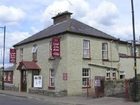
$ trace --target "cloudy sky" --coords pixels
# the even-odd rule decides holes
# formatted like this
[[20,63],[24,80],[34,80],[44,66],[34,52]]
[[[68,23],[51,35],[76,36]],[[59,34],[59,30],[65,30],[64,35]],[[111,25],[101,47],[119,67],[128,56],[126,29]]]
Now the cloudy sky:
[[[52,24],[52,20],[51,18],[60,12],[67,11],[69,11],[73,13],[72,18],[74,18],[91,26],[123,40],[132,40],[132,33],[131,4],[131,0],[0,0],[0,27],[6,26],[6,63],[8,63],[9,59],[9,48],[10,48],[16,43],[24,39],[45,28]],[[136,35],[137,39],[139,39],[140,33],[140,20],[139,22],[140,16],[139,12],[140,8],[140,0],[134,0],[135,14],[135,19]],[[0,65],[2,62],[2,56],[3,36],[3,30],[4,29],[0,28]]]

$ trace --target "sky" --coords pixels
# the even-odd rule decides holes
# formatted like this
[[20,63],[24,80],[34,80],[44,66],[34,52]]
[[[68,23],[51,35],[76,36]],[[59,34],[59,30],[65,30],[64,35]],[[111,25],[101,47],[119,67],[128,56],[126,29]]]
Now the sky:
[[[66,11],[72,12],[73,13],[72,18],[73,18],[82,22],[111,35],[121,39],[122,40],[131,40],[133,39],[132,28],[132,17],[131,4],[131,0],[0,0],[0,27],[2,27],[6,26],[6,48],[5,65],[9,65],[9,49],[15,44],[28,37],[53,24],[52,20],[51,18],[59,13]],[[139,40],[140,38],[140,20],[139,22],[140,16],[139,12],[140,8],[140,0],[134,0],[135,25],[136,39]],[[3,28],[0,28],[0,67],[2,64],[2,58],[3,52],[2,54],[3,44]]]

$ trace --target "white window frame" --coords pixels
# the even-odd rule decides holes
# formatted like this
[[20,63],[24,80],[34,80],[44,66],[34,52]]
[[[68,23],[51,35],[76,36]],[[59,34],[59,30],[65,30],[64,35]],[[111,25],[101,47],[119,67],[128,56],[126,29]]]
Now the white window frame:
[[[109,80],[111,79],[111,70],[109,68],[106,72],[106,79]],[[108,75],[109,73],[109,77]]]
[[90,58],[90,40],[83,40],[83,58]]
[[83,68],[82,71],[82,87],[89,87],[91,85],[90,82],[91,73],[89,72],[91,72],[90,69],[91,68]]
[[22,48],[20,48],[20,61],[23,61],[23,53],[24,49]]
[[[125,79],[125,71],[119,71],[119,78],[123,80],[124,79]],[[120,77],[121,75],[124,76],[124,78],[121,78]]]
[[[112,79],[115,80],[116,80],[116,76],[117,78],[116,74],[116,70],[112,70]],[[115,74],[115,75],[114,76],[114,74]]]
[[32,48],[32,57],[33,61],[37,61],[37,52],[38,48],[36,44],[34,44]]
[[[55,70],[54,69],[51,69],[49,70],[49,87],[55,87]],[[54,72],[52,73],[52,71]],[[52,74],[53,74],[53,75]],[[53,82],[54,82],[54,83]]]
[[108,43],[102,43],[102,59],[104,60],[108,60]]
[[50,41],[49,44],[49,57],[52,57],[52,41]]

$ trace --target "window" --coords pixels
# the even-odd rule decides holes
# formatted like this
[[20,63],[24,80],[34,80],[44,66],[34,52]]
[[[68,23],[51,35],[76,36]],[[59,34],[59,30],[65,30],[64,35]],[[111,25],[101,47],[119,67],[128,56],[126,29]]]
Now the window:
[[49,87],[55,87],[55,70],[54,69],[50,69],[49,76]]
[[108,60],[108,44],[106,43],[102,43],[102,59],[104,60]]
[[23,61],[23,48],[20,48],[20,61]]
[[125,72],[123,71],[119,71],[120,77],[120,79],[125,79]]
[[114,69],[107,69],[106,74],[106,80],[116,80],[116,70]]
[[112,79],[115,80],[116,80],[116,71],[114,70],[112,70]]
[[82,86],[85,87],[89,87],[90,85],[90,69],[88,68],[83,68],[82,71]]
[[32,88],[34,84],[34,77],[35,75],[39,75],[39,70],[33,70],[32,73]]
[[111,78],[111,72],[109,68],[106,72],[106,80],[110,80]]
[[83,40],[83,58],[90,58],[90,41],[88,40]]
[[38,48],[36,44],[34,44],[32,50],[32,57],[33,61],[37,61],[37,52]]
[[52,57],[52,41],[50,41],[49,46],[49,56]]

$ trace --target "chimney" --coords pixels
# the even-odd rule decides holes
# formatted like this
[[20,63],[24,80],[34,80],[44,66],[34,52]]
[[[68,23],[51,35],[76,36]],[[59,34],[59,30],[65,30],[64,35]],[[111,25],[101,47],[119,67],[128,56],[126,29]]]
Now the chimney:
[[57,15],[53,17],[52,17],[54,25],[55,24],[56,24],[64,21],[71,18],[72,13],[71,13],[67,11],[64,12],[60,13],[57,14]]

